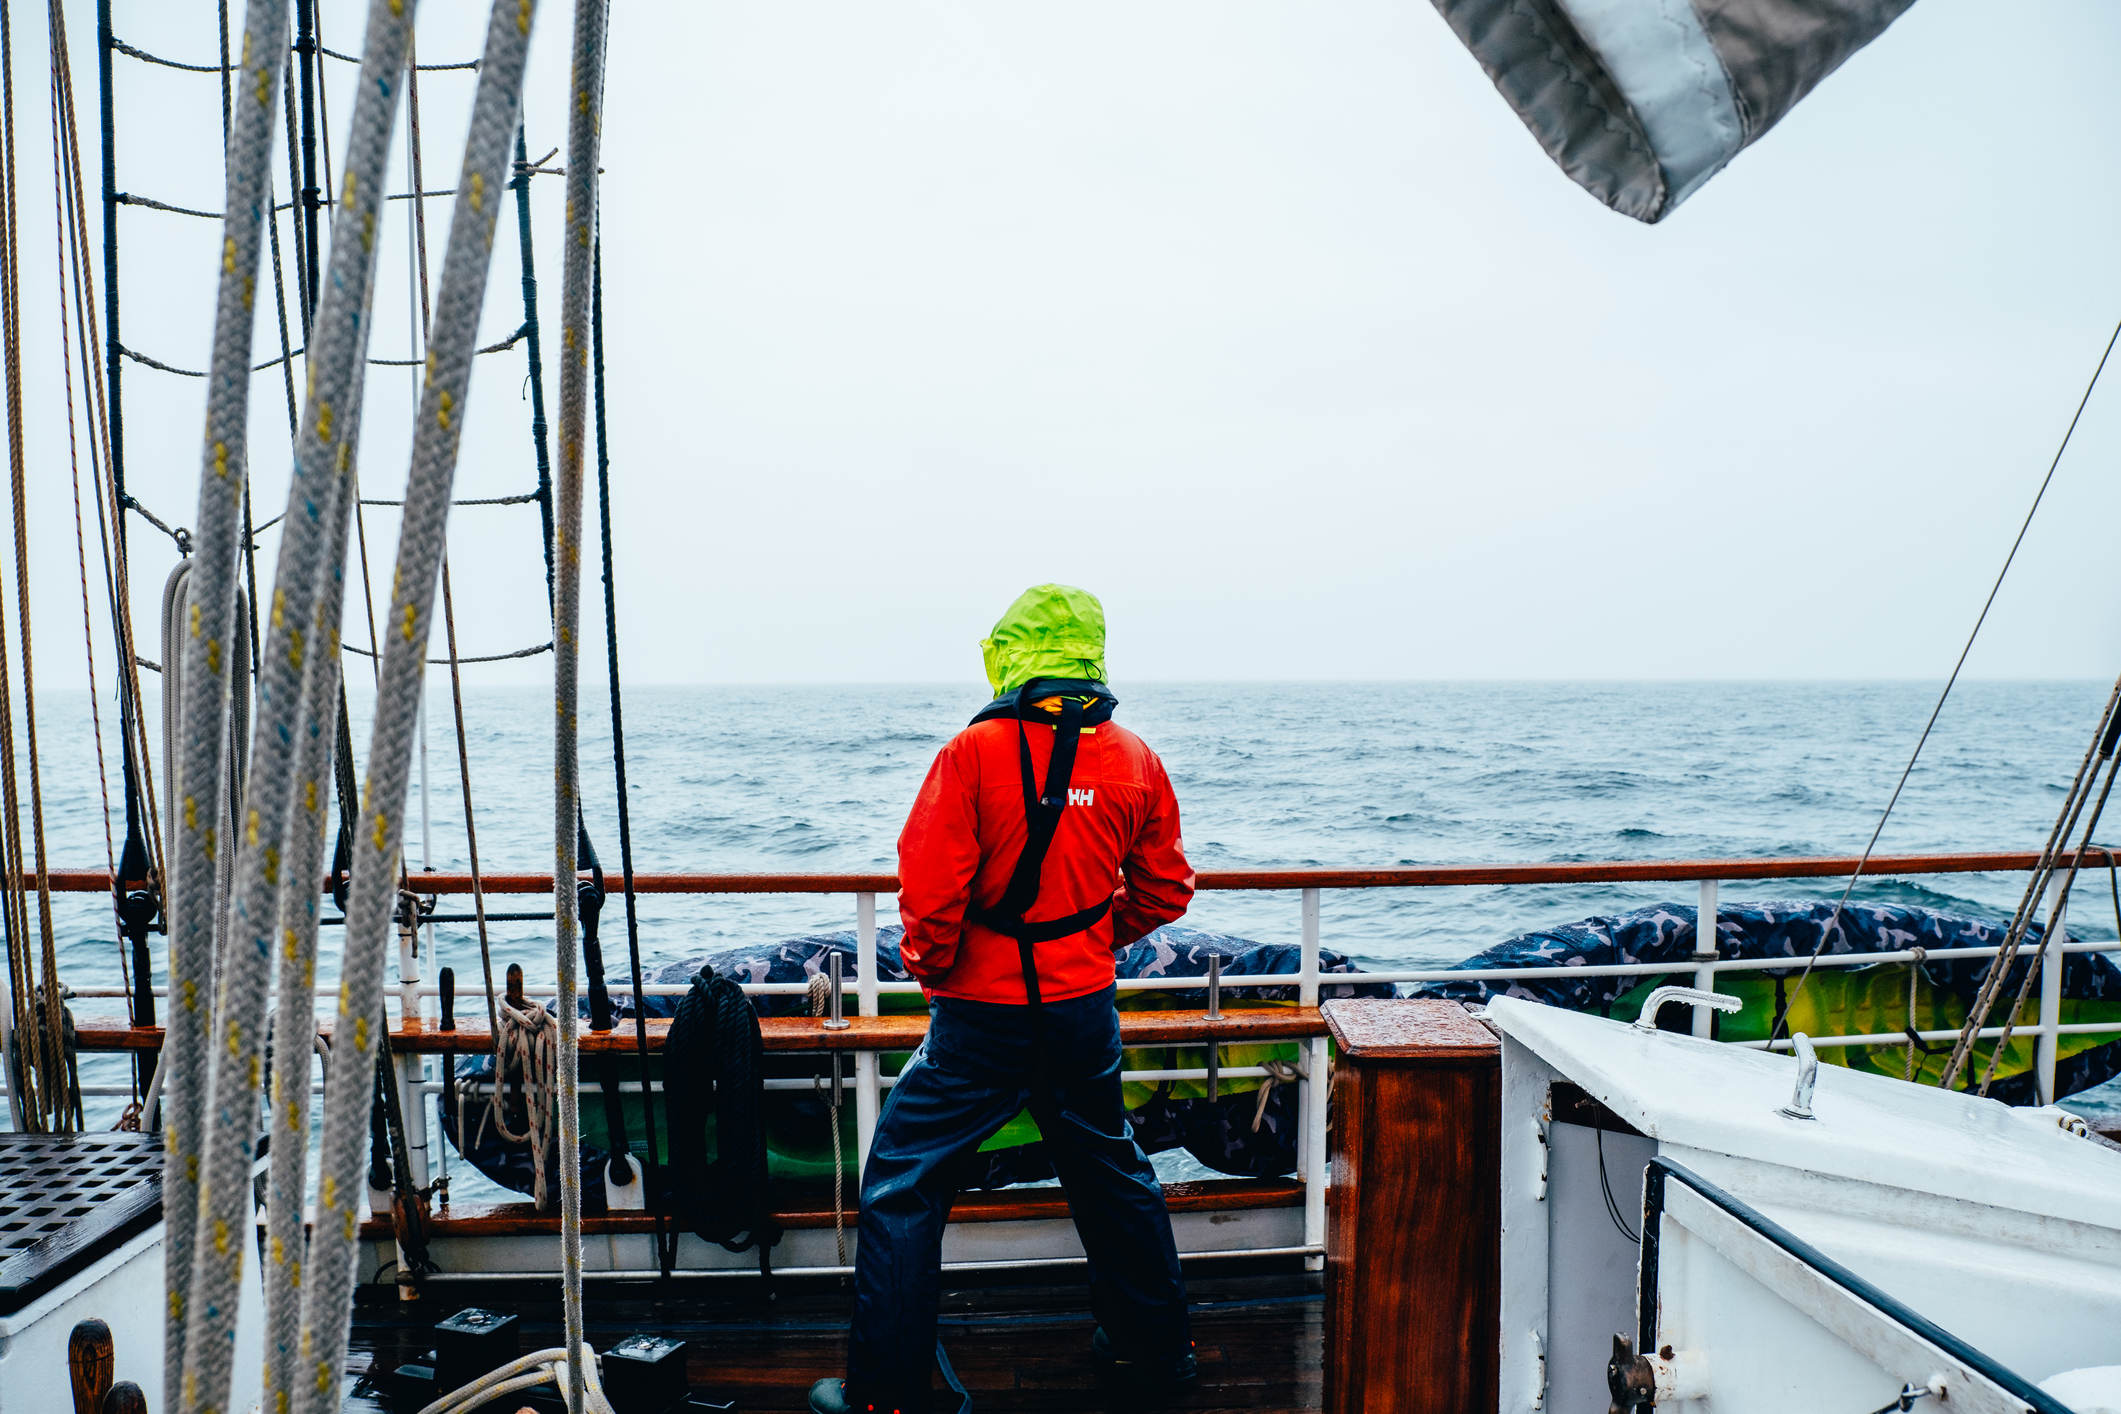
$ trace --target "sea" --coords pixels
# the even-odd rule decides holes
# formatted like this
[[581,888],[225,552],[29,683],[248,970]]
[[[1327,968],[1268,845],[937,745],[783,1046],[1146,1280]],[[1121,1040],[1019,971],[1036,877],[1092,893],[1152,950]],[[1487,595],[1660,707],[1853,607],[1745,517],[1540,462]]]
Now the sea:
[[[1938,697],[1937,682],[1484,682],[1118,683],[1119,717],[1160,752],[1178,792],[1189,859],[1206,870],[1856,855],[1864,849]],[[978,682],[928,685],[640,686],[623,694],[632,862],[639,872],[890,872],[902,818],[936,751],[986,700]],[[1880,853],[2038,849],[2084,752],[2109,688],[2098,682],[1968,681],[1954,689],[1879,840]],[[1528,931],[1659,902],[1693,904],[1694,885],[1626,884],[1327,891],[1322,902],[1323,945],[1369,967],[1447,964]],[[552,835],[551,700],[542,689],[466,688],[464,757],[482,867],[492,873],[549,869]],[[103,867],[107,836],[124,837],[113,709],[102,705],[103,770],[87,693],[52,693],[39,698],[40,770],[49,858],[54,867]],[[720,950],[853,927],[851,896],[640,896],[641,957],[648,968]],[[410,801],[406,854],[412,870],[466,868],[465,797],[446,678],[436,674]],[[2017,904],[2022,874],[1866,878],[1853,897],[2000,918]],[[119,987],[122,963],[106,899],[74,896],[55,902],[61,976],[76,990]],[[598,696],[581,711],[585,825],[614,881],[622,859],[609,703]],[[1185,922],[1258,941],[1296,941],[1300,898],[1293,892],[1201,892]],[[466,1007],[477,1011],[478,941],[470,925],[436,924],[424,968],[454,967]],[[519,960],[533,982],[553,975],[550,923],[494,924],[495,968]],[[1838,895],[1840,880],[1727,882],[1724,903]],[[2070,919],[2077,937],[2115,939],[2116,910],[2101,879]],[[602,931],[612,977],[627,975],[624,912],[614,896]],[[94,1059],[84,1080],[122,1086],[124,1062]],[[369,702],[357,692],[353,704],[356,757],[366,756]],[[337,934],[325,928],[318,982],[333,985]],[[122,1001],[81,997],[79,1014],[122,1012]],[[2097,1093],[2087,1106],[2121,1114],[2121,1097]],[[94,1099],[93,1118],[114,1118],[120,1098]]]

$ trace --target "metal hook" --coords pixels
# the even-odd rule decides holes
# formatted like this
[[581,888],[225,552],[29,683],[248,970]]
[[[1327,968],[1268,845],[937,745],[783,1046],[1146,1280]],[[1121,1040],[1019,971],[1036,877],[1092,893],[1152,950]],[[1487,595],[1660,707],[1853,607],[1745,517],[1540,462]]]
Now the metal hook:
[[1653,1031],[1657,1029],[1657,1013],[1666,1002],[1679,1001],[1696,1006],[1705,1006],[1720,1012],[1735,1012],[1741,1009],[1741,999],[1736,996],[1683,986],[1671,985],[1657,988],[1650,993],[1634,1025],[1637,1030]]

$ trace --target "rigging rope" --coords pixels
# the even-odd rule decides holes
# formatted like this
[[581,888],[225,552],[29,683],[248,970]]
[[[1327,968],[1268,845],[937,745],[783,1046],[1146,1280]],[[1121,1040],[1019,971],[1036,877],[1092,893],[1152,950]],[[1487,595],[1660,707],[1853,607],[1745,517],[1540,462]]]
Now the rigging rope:
[[[0,340],[4,353],[18,617],[22,663],[22,690],[32,809],[32,843],[39,899],[37,973],[31,974],[33,940],[29,933],[15,759],[16,746],[11,699],[0,681],[0,747],[7,755],[0,777],[5,789],[11,973],[19,991],[27,989],[32,974],[41,979],[16,1012],[14,1034],[18,1047],[28,1030],[32,1077],[17,1071],[16,1081],[29,1080],[35,1103],[25,1107],[33,1129],[70,1129],[65,1058],[66,1024],[58,976],[43,828],[39,755],[37,747],[27,554],[26,481],[20,365],[20,273],[17,216],[18,183],[13,104],[11,27],[0,9],[0,91],[7,109],[0,117]],[[4,640],[0,638],[0,678],[7,672]]]
[[[130,962],[126,951],[123,883],[110,816],[108,778],[94,646],[94,615],[89,584],[81,485],[76,404],[73,380],[73,331],[68,324],[69,292],[76,319],[86,319],[81,304],[79,230],[69,231],[68,176],[70,109],[62,105],[62,75],[67,65],[64,24],[58,0],[51,0],[46,13],[52,65],[50,100],[53,141],[55,264],[70,475],[92,730],[99,781],[98,807],[105,838],[118,959],[129,1019],[136,1024]],[[81,350],[85,384],[92,380],[93,367],[84,332]],[[136,1069],[136,1099],[147,1078]],[[69,275],[75,280],[70,292]]]
[[[2014,1028],[2033,979],[2062,934],[2069,893],[2114,783],[2116,738],[2121,735],[2121,680],[2117,680],[2095,732],[1997,956],[1991,961],[1956,1043],[1940,1084],[1948,1088],[1969,1063],[1980,1030],[1985,1026],[2008,970],[2014,965],[2043,895],[2053,896],[2048,918],[2033,959],[2026,966],[2010,1012],[1991,1052],[1978,1089],[1984,1096],[1992,1085],[1996,1067]],[[2081,817],[2085,825],[2079,846],[2071,856],[2058,887],[2052,887],[2069,836]],[[2103,768],[2106,778],[2094,804],[2089,795]]]
[[285,55],[287,0],[249,0],[245,21],[245,66],[227,152],[227,190],[213,352],[202,460],[193,589],[194,616],[185,626],[185,686],[174,790],[183,804],[172,862],[169,936],[171,995],[165,1104],[165,1254],[171,1292],[164,1354],[166,1391],[182,1390],[189,1314],[184,1292],[194,1261],[207,1055],[207,991],[216,908],[212,885],[216,854],[233,842],[216,837],[227,743],[226,714],[231,685],[224,645],[233,630],[240,507],[245,486],[250,351],[254,326],[253,305],[273,119],[271,98]]
[[[1789,995],[1791,1005],[1798,998],[1829,941],[1838,935],[1840,916],[1869,861],[1981,631],[2039,509],[2121,333],[2121,322],[2117,322],[2038,488],[1950,674],[1860,858]],[[1786,1011],[1770,1035],[1770,1043],[1780,1038]]]
[[[577,857],[579,794],[577,737],[582,503],[590,344],[591,264],[595,231],[607,13],[605,0],[576,0],[570,88],[563,265],[559,456],[553,546],[557,577],[553,602],[555,629],[555,920],[560,1046],[560,1135],[563,1155],[579,1153],[578,1053],[576,1043]],[[564,1341],[570,1350],[583,1343],[580,1178],[578,1163],[562,1163],[562,1273]],[[566,1392],[568,1409],[580,1414],[587,1398],[581,1369],[572,1366]]]
[[[293,817],[298,733],[328,733],[322,719],[338,700],[336,666],[322,662],[336,645],[336,624],[318,614],[342,562],[343,525],[354,495],[352,472],[376,253],[372,232],[387,162],[411,17],[404,0],[373,0],[365,43],[368,63],[351,124],[344,196],[331,249],[331,278],[314,320],[309,392],[292,473],[257,692],[258,713],[236,857],[232,912],[220,982],[210,1083],[211,1106],[221,1120],[207,1135],[198,1229],[215,1240],[196,1244],[183,1388],[199,1406],[218,1408],[227,1399],[243,1245],[227,1236],[252,1226],[250,1177],[264,1046],[267,989],[256,984],[254,969],[283,944],[279,923],[287,890],[313,887],[299,849],[305,823]],[[332,1077],[368,1083],[378,1007],[347,1007],[341,1018],[354,1054]],[[282,1034],[313,1013],[311,996],[281,997]],[[357,1211],[355,1189],[336,1195],[338,1211]],[[338,1212],[323,1203],[317,1224],[329,1228]]]
[[[493,227],[519,114],[533,0],[496,0],[491,15],[436,305],[428,371],[417,419],[368,767],[366,799],[352,843],[352,878],[342,965],[342,996],[349,1016],[381,1015],[384,949],[390,939],[398,890],[397,857],[410,774],[412,737],[470,376],[472,347],[487,280]],[[316,1376],[297,1382],[296,1414],[321,1414],[338,1406],[358,1244],[355,1214],[372,1090],[364,1061],[373,1053],[363,1045],[350,1062],[334,1065],[327,1085],[320,1181],[340,1204],[313,1232],[304,1293],[301,1347]]]
[[611,717],[616,798],[637,1057],[641,1086],[647,1184],[644,1192],[653,1213],[659,1265],[667,1276],[673,1261],[666,1244],[652,1078],[647,1037],[647,1017],[631,837],[616,615],[615,560],[612,529],[604,367],[604,330],[601,273],[601,235],[595,249],[591,317],[596,456],[608,676],[608,704]]

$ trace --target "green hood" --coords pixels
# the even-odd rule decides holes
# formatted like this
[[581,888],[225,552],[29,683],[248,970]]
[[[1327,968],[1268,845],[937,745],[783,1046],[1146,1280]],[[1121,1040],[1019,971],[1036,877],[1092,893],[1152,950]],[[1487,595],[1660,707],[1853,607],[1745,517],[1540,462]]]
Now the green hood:
[[1028,589],[1011,605],[981,644],[989,686],[997,698],[1038,677],[1105,680],[1105,619],[1100,601],[1087,591],[1063,585],[1045,584]]

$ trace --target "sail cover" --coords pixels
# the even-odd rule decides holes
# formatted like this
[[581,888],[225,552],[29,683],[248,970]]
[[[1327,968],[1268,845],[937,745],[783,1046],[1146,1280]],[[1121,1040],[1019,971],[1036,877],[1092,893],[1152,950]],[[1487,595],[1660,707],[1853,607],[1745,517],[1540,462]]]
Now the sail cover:
[[1433,0],[1437,8],[1552,159],[1578,184],[1616,210],[1645,222],[1659,221],[1792,109],[1800,99],[1905,11],[1914,0]]

